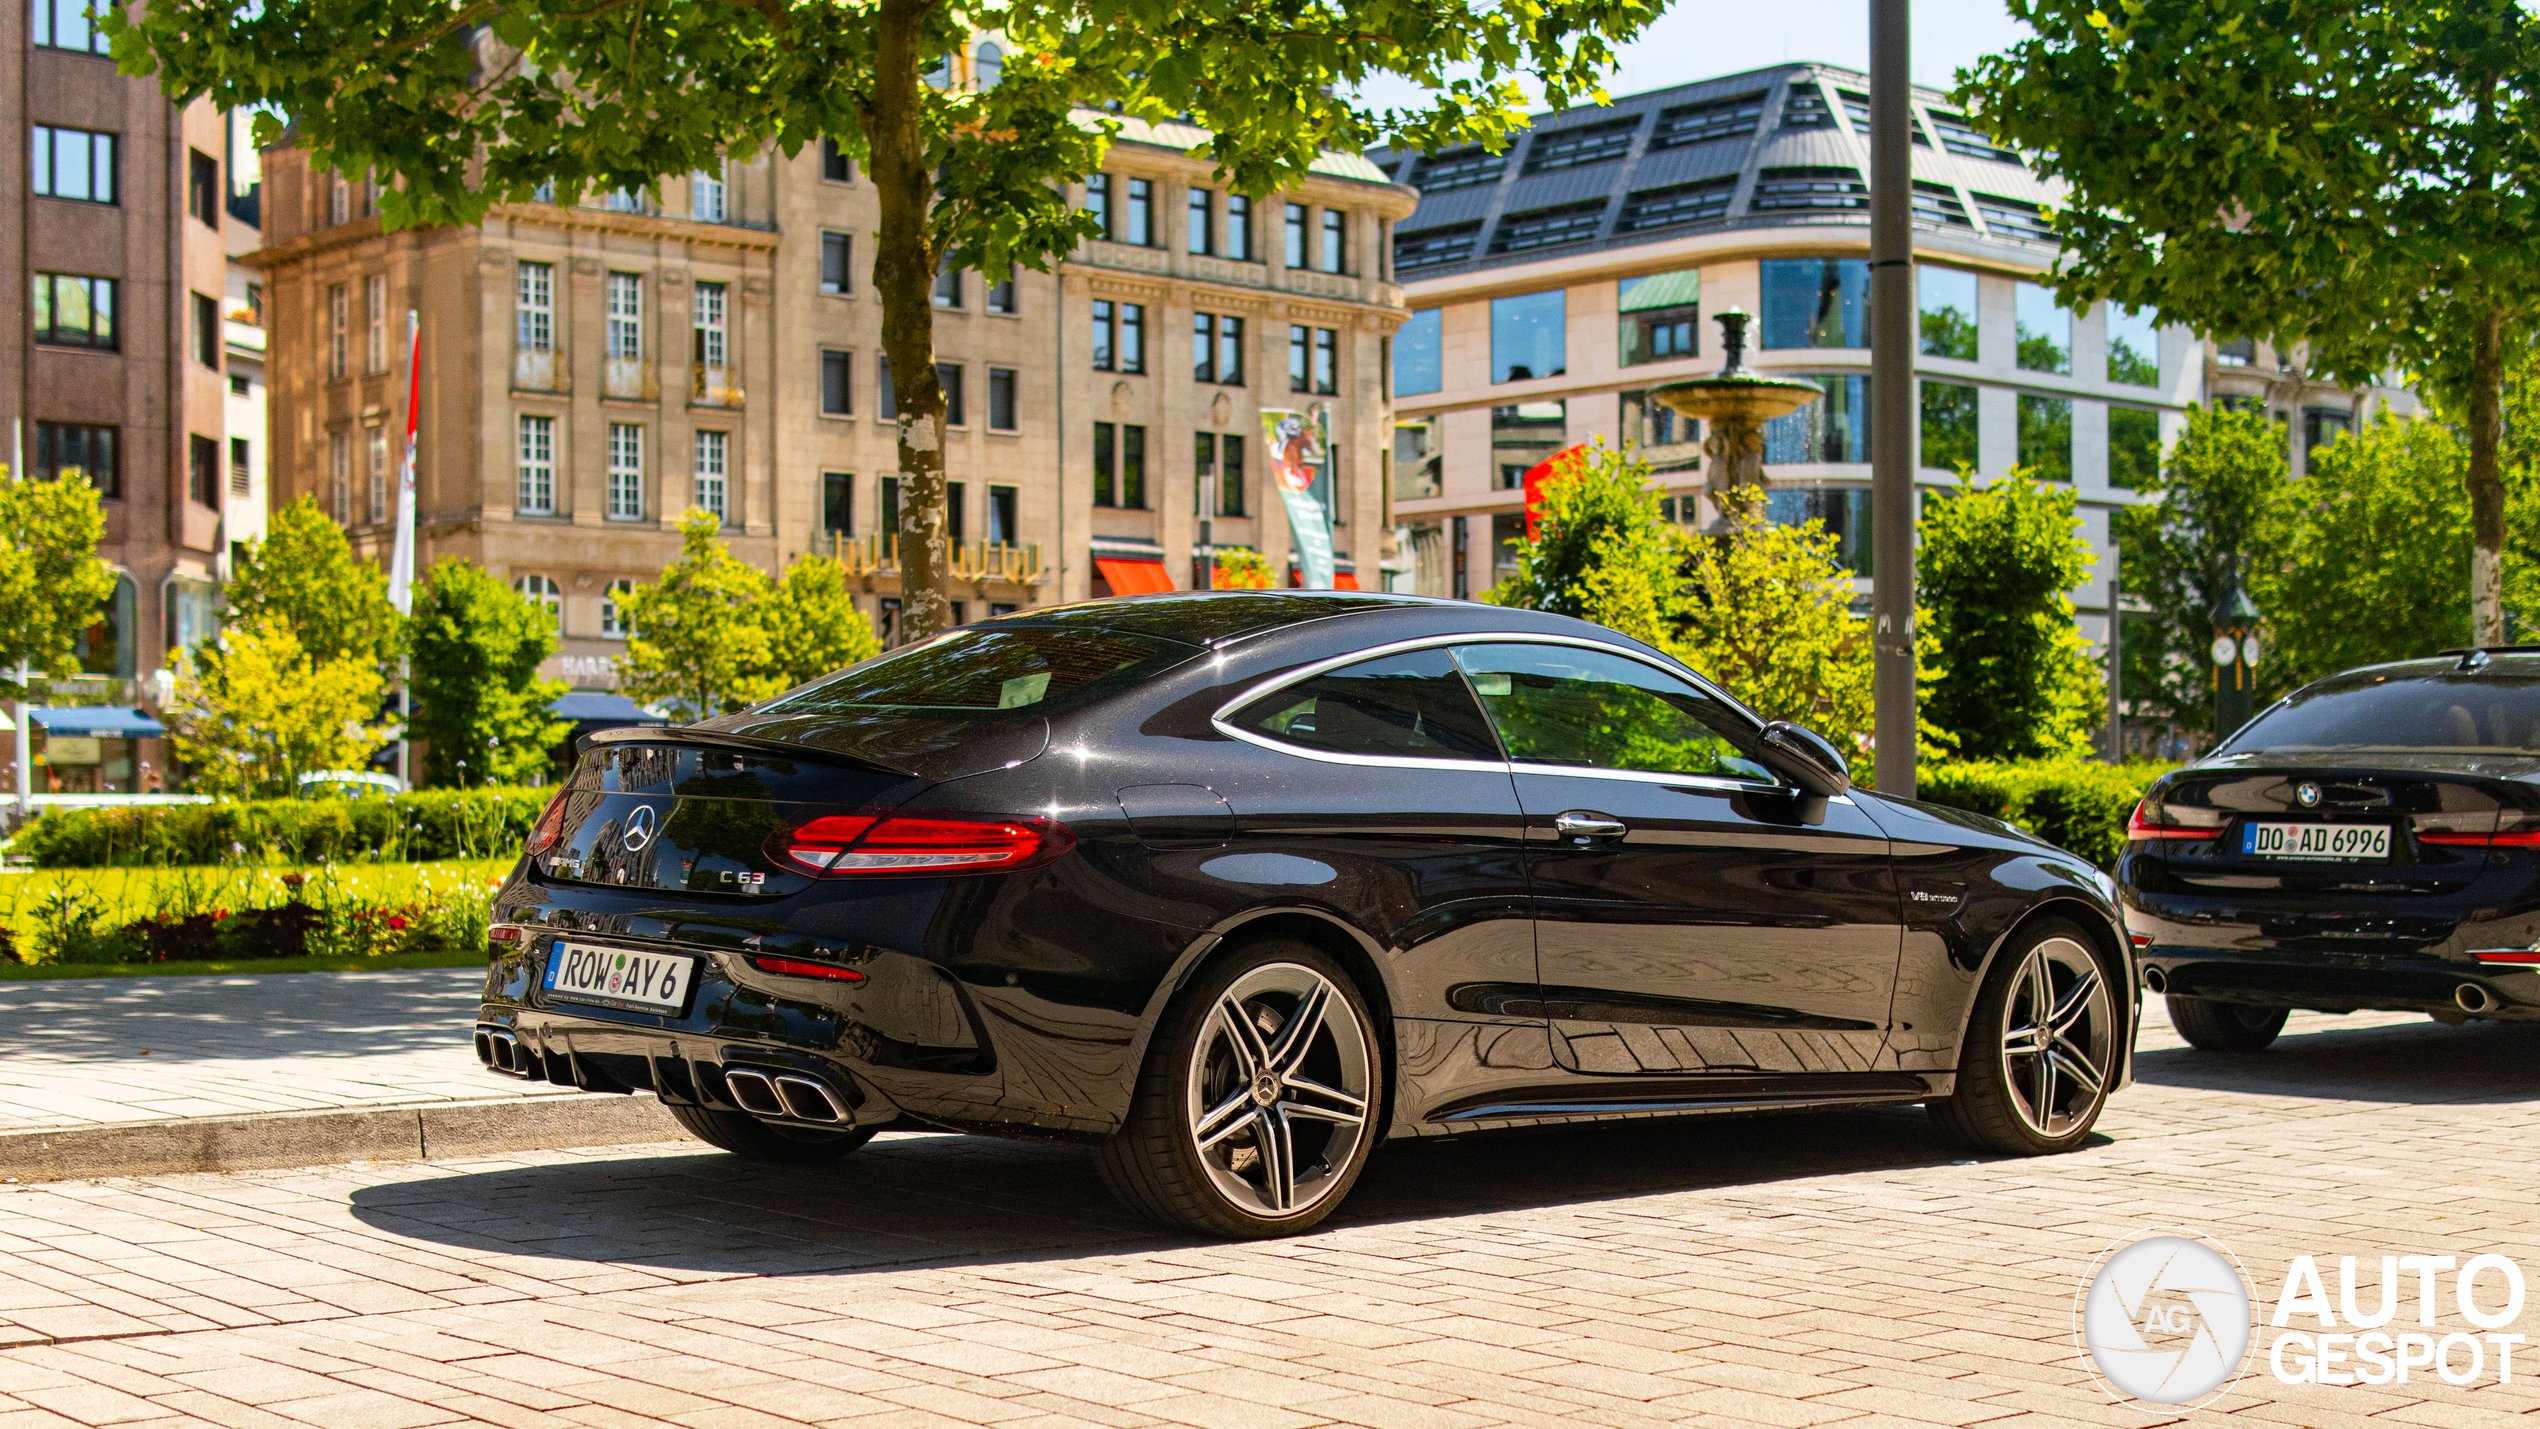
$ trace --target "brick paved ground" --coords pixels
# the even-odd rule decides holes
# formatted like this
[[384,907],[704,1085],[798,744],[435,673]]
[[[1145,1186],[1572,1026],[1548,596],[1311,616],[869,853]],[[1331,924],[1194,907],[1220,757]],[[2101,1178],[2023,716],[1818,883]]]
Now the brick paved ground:
[[0,982],[0,1132],[289,1111],[333,1110],[571,1094],[572,1089],[493,1079],[476,1063],[468,1037],[485,976],[481,967],[380,972]]
[[[2303,1019],[2272,1054],[2238,1061],[2191,1052],[2153,1028],[2141,1085],[2116,1103],[2097,1146],[2056,1160],[1966,1162],[1936,1146],[1917,1112],[1875,1112],[1653,1126],[1387,1149],[1342,1217],[1311,1237],[1222,1246],[1157,1236],[1110,1207],[1078,1151],[922,1135],[888,1136],[836,1168],[786,1173],[677,1145],[470,1162],[44,1185],[0,1193],[0,1429],[191,1423],[393,1429],[472,1420],[514,1425],[915,1426],[1458,1429],[1496,1424],[2146,1425],[2169,1420],[2112,1406],[2077,1364],[2071,1333],[2083,1268],[2115,1237],[2155,1223],[2201,1228],[2236,1250],[2270,1303],[2289,1255],[2505,1253],[2540,1273],[2531,1150],[2540,1144],[2540,1028],[2445,1029],[2414,1018]],[[2511,1384],[2283,1388],[2262,1367],[2193,1420],[2326,1428],[2540,1422],[2540,1360]],[[2518,1329],[2540,1341],[2540,1285]]]

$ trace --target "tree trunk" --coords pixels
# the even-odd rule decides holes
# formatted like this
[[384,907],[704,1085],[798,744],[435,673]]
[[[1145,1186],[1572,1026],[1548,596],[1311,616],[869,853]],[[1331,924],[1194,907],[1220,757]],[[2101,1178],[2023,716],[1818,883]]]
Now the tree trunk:
[[2470,454],[2466,480],[2472,516],[2471,601],[2474,646],[2505,644],[2507,637],[2501,600],[2501,562],[2505,533],[2505,492],[2499,469],[2500,425],[2500,394],[2503,362],[2502,315],[2492,308],[2479,316],[2474,329],[2469,398]]
[[939,257],[927,237],[934,192],[921,123],[924,27],[936,0],[884,0],[879,10],[873,104],[864,119],[880,213],[872,282],[883,306],[883,340],[896,400],[900,499],[898,559],[903,593],[899,632],[902,641],[928,637],[950,624],[944,431],[945,399],[936,372],[932,335],[932,290]]

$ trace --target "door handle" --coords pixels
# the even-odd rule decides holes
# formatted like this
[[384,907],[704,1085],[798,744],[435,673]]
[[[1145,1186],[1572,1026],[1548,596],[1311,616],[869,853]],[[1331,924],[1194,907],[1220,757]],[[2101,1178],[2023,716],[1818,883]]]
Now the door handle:
[[1627,833],[1627,826],[1623,821],[1604,814],[1588,811],[1572,810],[1555,816],[1554,825],[1557,836],[1584,844],[1599,839],[1619,838]]

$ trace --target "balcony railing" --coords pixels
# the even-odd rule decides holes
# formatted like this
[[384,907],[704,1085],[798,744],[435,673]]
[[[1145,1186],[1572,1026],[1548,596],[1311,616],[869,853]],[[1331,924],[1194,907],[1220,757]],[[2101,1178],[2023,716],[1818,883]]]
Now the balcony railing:
[[604,396],[615,399],[649,401],[658,400],[658,388],[651,365],[640,359],[613,358],[606,361],[604,367]]
[[[950,544],[947,563],[954,578],[976,582],[1036,583],[1045,577],[1041,548],[1037,543],[1019,545],[983,541]],[[850,575],[869,575],[900,570],[896,533],[857,537],[833,533],[833,555]]]
[[727,367],[692,364],[692,401],[699,405],[736,408],[744,405],[743,389],[734,383],[734,373]]
[[566,369],[559,363],[554,349],[517,349],[512,384],[514,390],[557,392],[569,390],[564,377]]

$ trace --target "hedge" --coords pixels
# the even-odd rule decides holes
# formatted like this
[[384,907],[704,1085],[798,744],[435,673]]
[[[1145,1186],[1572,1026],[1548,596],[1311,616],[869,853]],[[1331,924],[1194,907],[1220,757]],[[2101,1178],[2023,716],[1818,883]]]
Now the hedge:
[[2074,759],[2030,762],[1948,761],[1918,771],[1917,794],[1923,801],[2000,818],[2090,860],[2103,869],[2112,869],[2125,844],[2125,831],[2133,809],[2147,788],[2172,766],[2147,760],[2117,765]]
[[10,846],[40,868],[199,865],[245,860],[299,864],[351,859],[428,860],[500,856],[517,850],[554,791],[534,788],[485,788],[459,791],[424,791],[383,798],[342,798],[44,810],[23,829]]

